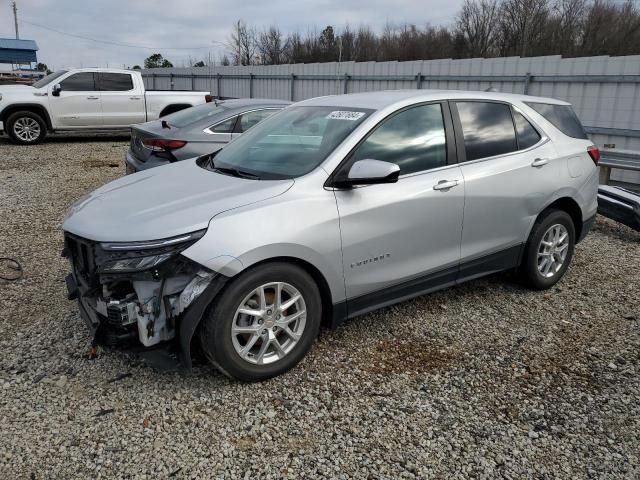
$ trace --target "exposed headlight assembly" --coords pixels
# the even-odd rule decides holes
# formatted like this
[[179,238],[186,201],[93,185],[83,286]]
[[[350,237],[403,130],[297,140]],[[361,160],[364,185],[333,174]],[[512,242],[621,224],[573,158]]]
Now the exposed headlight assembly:
[[101,243],[100,246],[104,254],[103,261],[99,267],[99,272],[121,273],[147,270],[155,267],[189,247],[204,235],[207,230],[200,230],[195,232],[159,240],[135,242],[109,242]]

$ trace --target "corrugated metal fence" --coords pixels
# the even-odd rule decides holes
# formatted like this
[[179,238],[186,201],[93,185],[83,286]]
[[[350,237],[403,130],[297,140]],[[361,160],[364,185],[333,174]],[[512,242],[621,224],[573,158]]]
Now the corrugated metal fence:
[[416,88],[431,89],[484,90],[491,87],[503,92],[520,93],[564,99],[572,104],[595,143],[601,146],[614,145],[616,149],[640,151],[640,56],[564,58],[560,56],[547,57],[440,60],[400,62],[353,62],[264,66],[242,66],[157,69],[141,71],[148,89],[204,90],[220,97],[247,97],[288,99],[296,101],[317,96],[378,90]]

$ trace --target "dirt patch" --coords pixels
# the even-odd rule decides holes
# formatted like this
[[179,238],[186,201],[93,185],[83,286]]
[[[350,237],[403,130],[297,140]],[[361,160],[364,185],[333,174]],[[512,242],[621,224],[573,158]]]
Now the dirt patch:
[[452,367],[460,357],[458,355],[432,343],[424,340],[410,341],[402,341],[394,339],[387,339],[380,342],[373,348],[372,357],[376,360],[365,369],[371,373],[383,375],[410,373],[423,373]]
[[116,168],[121,166],[119,163],[111,161],[93,160],[89,159],[87,160],[83,160],[82,163],[83,167],[88,168]]

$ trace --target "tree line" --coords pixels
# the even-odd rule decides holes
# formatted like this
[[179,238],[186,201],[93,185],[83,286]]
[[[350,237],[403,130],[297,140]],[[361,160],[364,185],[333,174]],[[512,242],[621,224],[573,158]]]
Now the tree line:
[[[296,32],[285,33],[277,25],[261,29],[242,20],[236,21],[226,43],[228,52],[220,61],[223,65],[275,65],[280,64],[349,61],[403,61],[448,58],[465,58],[519,56],[523,57],[559,54],[568,57],[604,55],[625,55],[640,54],[640,8],[631,0],[465,0],[451,26],[419,26],[411,23],[395,24],[387,23],[379,33],[368,26],[335,28],[327,25],[323,30],[311,29],[304,33]],[[145,66],[167,66],[161,55]],[[205,66],[205,61],[190,62],[191,66]]]

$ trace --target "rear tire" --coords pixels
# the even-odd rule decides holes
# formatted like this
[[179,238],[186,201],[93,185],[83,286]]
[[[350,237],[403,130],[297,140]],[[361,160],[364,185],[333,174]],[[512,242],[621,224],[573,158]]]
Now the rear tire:
[[40,115],[30,111],[19,111],[13,113],[7,118],[6,127],[7,133],[13,142],[22,145],[31,145],[39,143],[46,137],[46,124]]
[[285,263],[271,263],[261,265],[248,271],[232,281],[210,307],[205,315],[200,332],[202,350],[209,361],[228,377],[250,382],[264,380],[284,373],[299,363],[309,350],[319,331],[322,313],[322,303],[318,288],[310,275],[297,266]]
[[532,288],[539,290],[548,289],[557,283],[564,275],[572,259],[575,243],[575,227],[571,217],[566,211],[553,209],[545,212],[536,220],[526,245],[520,269],[520,274],[525,283]]

